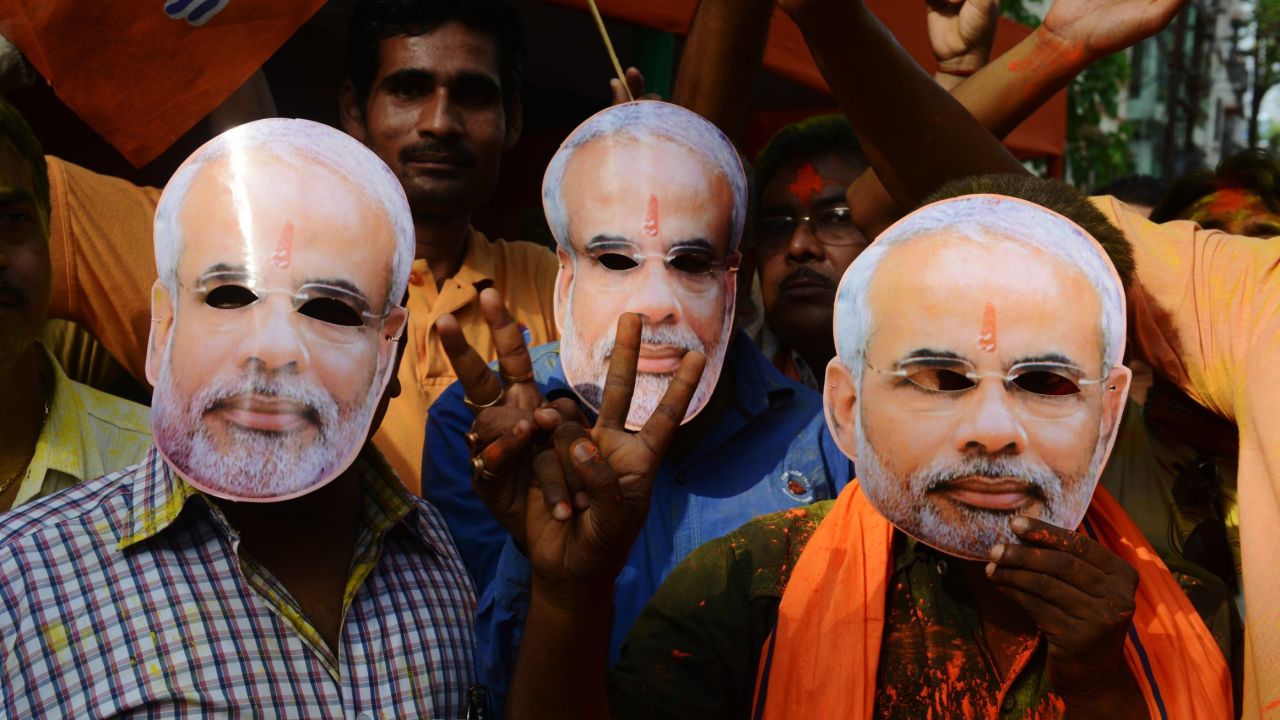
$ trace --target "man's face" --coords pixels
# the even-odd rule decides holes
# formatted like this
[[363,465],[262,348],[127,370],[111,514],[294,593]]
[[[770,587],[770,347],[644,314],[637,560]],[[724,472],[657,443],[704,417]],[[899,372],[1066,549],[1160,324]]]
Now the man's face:
[[579,148],[566,167],[562,190],[574,257],[559,249],[562,269],[557,281],[557,310],[562,326],[562,359],[567,377],[590,404],[598,407],[619,315],[630,312],[643,316],[644,328],[635,393],[627,425],[641,426],[656,407],[685,353],[695,349],[707,355],[708,363],[686,417],[692,417],[709,399],[723,363],[733,306],[735,272],[727,270],[733,199],[730,183],[707,162],[688,149],[669,142],[640,143],[602,137]]
[[[841,154],[833,153],[799,161],[783,167],[764,188],[755,226],[764,309],[769,326],[788,348],[804,349],[819,341],[826,348],[828,357],[834,354],[831,332],[835,290],[847,267],[868,244],[853,222],[845,197],[846,190],[866,167]],[[799,219],[806,217],[812,219],[807,224]]]
[[1180,213],[1178,218],[1192,220],[1205,229],[1220,229],[1230,234],[1266,238],[1280,236],[1280,215],[1270,209],[1259,195],[1251,191],[1239,188],[1225,188],[1202,198]]
[[[939,234],[916,239],[887,253],[872,282],[868,296],[874,318],[857,405],[846,409],[856,422],[839,423],[843,446],[855,446],[860,482],[872,504],[900,529],[947,552],[974,559],[985,558],[993,543],[1017,541],[1007,522],[1020,513],[1074,530],[1090,501],[1123,401],[1128,372],[1120,367],[1103,377],[1100,300],[1085,276],[1057,259],[1003,239],[987,245]],[[1008,384],[1001,379],[1010,373],[1017,378]]]
[[378,68],[367,100],[362,108],[348,85],[342,96],[344,129],[374,151],[398,175],[415,216],[457,215],[461,209],[468,212],[486,202],[497,184],[501,153],[514,145],[519,133],[518,109],[510,126],[504,109],[499,67],[499,50],[493,37],[457,22],[450,22],[424,34],[394,36],[380,41]]
[[0,366],[6,366],[32,345],[46,317],[50,298],[51,269],[45,225],[37,209],[29,169],[6,140],[0,138]]
[[161,285],[152,306],[157,325],[151,341],[149,369],[159,367],[153,411],[156,442],[168,459],[202,490],[233,499],[278,500],[312,491],[344,470],[363,442],[395,352],[395,344],[382,341],[403,323],[402,310],[382,322],[365,317],[386,313],[395,236],[388,218],[363,190],[348,181],[260,155],[233,176],[228,162],[216,161],[205,167],[192,183],[181,212],[182,233],[176,304]]

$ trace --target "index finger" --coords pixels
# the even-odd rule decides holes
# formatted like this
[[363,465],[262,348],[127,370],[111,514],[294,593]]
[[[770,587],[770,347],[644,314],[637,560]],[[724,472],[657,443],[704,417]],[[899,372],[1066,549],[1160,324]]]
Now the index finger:
[[532,363],[524,337],[519,325],[510,314],[498,292],[491,288],[487,288],[480,293],[480,305],[482,313],[490,329],[497,355],[498,364],[503,374],[510,378],[531,378]]
[[1010,526],[1025,544],[1058,550],[1073,555],[1099,570],[1109,573],[1115,570],[1118,562],[1122,562],[1119,557],[1082,533],[1068,530],[1028,516],[1017,516],[1010,522]]
[[613,350],[609,358],[609,364],[597,426],[609,428],[623,428],[629,413],[634,387],[641,338],[642,322],[640,316],[632,313],[625,313],[619,316]]
[[497,377],[487,365],[482,357],[468,343],[456,318],[450,314],[444,314],[436,321],[436,328],[440,336],[441,344],[458,380],[463,385],[465,397],[471,402],[480,405],[486,405],[500,397],[502,388]]

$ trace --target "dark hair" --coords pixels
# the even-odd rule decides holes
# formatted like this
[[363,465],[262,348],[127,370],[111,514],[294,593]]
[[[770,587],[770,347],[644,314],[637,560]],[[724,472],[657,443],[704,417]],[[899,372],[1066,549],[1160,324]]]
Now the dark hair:
[[755,191],[761,194],[781,168],[794,162],[828,154],[845,154],[857,163],[868,164],[853,130],[844,114],[830,114],[812,117],[784,127],[777,132],[757,155],[755,163]]
[[1260,196],[1266,206],[1274,212],[1280,212],[1280,161],[1273,154],[1261,149],[1250,149],[1223,159],[1215,170],[1201,169],[1185,174],[1173,183],[1153,211],[1150,219],[1156,222],[1164,222],[1175,219],[1182,212],[1202,198],[1226,188],[1238,188],[1251,191]]
[[1154,207],[1161,199],[1165,192],[1166,184],[1151,175],[1134,174],[1121,177],[1108,184],[1093,190],[1090,194],[1096,196],[1110,195],[1126,203],[1150,207]]
[[1005,174],[994,174],[955,179],[946,183],[927,198],[923,204],[960,196],[978,194],[993,194],[1022,199],[1058,213],[1078,225],[1098,241],[1114,266],[1124,286],[1128,289],[1134,273],[1134,262],[1131,245],[1121,231],[1078,190],[1060,181],[1044,179],[1029,175]]
[[379,57],[378,50],[381,41],[397,35],[417,36],[430,32],[451,21],[456,21],[493,37],[499,51],[499,71],[504,107],[509,113],[520,90],[525,54],[524,36],[521,21],[510,0],[358,0],[349,23],[347,42],[347,79],[353,83],[361,107],[366,103],[378,68]]
[[0,140],[6,141],[14,150],[18,157],[28,168],[37,211],[41,214],[42,224],[47,233],[51,210],[50,187],[46,161],[39,141],[19,111],[0,95]]

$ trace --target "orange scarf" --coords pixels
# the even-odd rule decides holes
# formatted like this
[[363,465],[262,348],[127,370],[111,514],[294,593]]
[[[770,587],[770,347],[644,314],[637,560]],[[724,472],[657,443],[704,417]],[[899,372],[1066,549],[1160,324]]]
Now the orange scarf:
[[[893,526],[870,505],[855,479],[843,491],[802,552],[780,602],[777,624],[763,651],[758,674],[754,718],[871,718],[875,703],[877,668],[883,631],[886,592],[891,570]],[[1233,718],[1229,671],[1220,649],[1171,574],[1115,500],[1102,487],[1097,488],[1081,529],[1134,567],[1140,574],[1134,619],[1125,648],[1125,658],[1144,695],[1151,718],[1182,720]]]

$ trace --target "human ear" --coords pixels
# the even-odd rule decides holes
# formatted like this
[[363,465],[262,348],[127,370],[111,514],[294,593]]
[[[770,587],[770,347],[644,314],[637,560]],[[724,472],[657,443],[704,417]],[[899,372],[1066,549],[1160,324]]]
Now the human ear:
[[522,133],[523,127],[523,108],[522,101],[518,93],[512,100],[511,108],[506,114],[506,125],[503,148],[504,151],[509,151],[514,148]]
[[156,386],[164,355],[171,336],[174,320],[174,300],[168,289],[161,280],[157,279],[153,284],[151,296],[151,306],[152,324],[150,329],[145,366],[146,379],[152,386]]
[[558,331],[563,333],[565,325],[565,314],[570,291],[574,276],[574,266],[573,259],[566,250],[558,246],[556,251],[560,266],[556,281],[556,290],[554,300],[554,315]]
[[856,459],[857,386],[853,375],[837,356],[829,362],[826,370],[823,394],[823,407],[829,431],[844,454],[851,459]]
[[339,111],[340,121],[344,131],[363,144],[366,142],[367,130],[364,110],[359,101],[356,91],[352,82],[348,80],[344,82],[339,94]]

